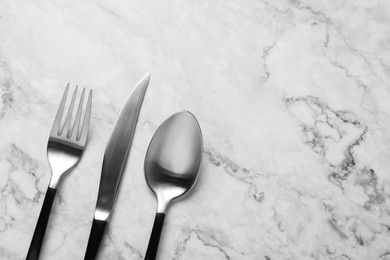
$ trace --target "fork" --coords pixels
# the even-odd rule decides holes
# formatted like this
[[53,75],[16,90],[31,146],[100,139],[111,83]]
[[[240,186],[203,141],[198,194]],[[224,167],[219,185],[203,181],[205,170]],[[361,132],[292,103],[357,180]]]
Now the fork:
[[72,116],[75,100],[77,94],[78,86],[74,90],[65,121],[61,126],[61,121],[69,89],[69,83],[66,88],[56,115],[48,141],[47,150],[48,159],[51,167],[52,174],[49,186],[46,193],[43,204],[28,252],[26,260],[35,260],[39,258],[41,248],[50,213],[57,189],[58,184],[64,174],[68,172],[77,164],[81,157],[86,146],[90,121],[92,98],[92,90],[90,90],[83,122],[80,126],[85,92],[85,88],[83,88],[80,99],[74,122],[71,127]]

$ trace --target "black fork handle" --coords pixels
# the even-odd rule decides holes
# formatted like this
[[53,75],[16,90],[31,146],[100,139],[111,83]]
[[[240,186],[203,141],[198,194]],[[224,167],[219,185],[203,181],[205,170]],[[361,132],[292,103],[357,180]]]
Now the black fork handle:
[[27,260],[37,260],[39,257],[40,252],[47,225],[50,214],[50,213],[55,196],[57,190],[54,188],[48,187],[44,200],[43,204],[38,220],[33,236],[29,249],[26,259]]

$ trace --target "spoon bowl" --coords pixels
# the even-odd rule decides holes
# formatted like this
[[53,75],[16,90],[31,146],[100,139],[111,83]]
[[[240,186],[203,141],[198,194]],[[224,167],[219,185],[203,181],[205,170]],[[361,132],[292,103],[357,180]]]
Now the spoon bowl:
[[203,148],[203,140],[201,131],[198,123],[195,117],[187,111],[183,111],[173,115],[163,122],[154,135],[149,145],[146,156],[144,167],[146,182],[157,198],[158,204],[156,216],[145,259],[155,259],[157,253],[158,245],[167,208],[172,201],[182,196],[190,191],[196,182],[201,165]]

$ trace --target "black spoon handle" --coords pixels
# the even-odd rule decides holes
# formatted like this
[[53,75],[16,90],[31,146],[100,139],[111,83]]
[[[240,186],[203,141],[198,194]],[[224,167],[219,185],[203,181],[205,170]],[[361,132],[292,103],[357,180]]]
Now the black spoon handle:
[[165,217],[165,213],[156,213],[155,219],[152,231],[147,250],[145,257],[145,260],[152,260],[156,259],[157,251],[158,251],[158,247],[161,235]]
[[47,225],[50,214],[50,213],[55,196],[57,190],[54,188],[48,187],[44,200],[43,204],[38,220],[33,236],[29,249],[26,259],[27,260],[37,260],[39,257],[40,252]]
[[100,243],[102,239],[107,222],[101,220],[93,219],[93,221],[91,231],[89,238],[86,252],[84,260],[94,260],[96,257],[99,247]]

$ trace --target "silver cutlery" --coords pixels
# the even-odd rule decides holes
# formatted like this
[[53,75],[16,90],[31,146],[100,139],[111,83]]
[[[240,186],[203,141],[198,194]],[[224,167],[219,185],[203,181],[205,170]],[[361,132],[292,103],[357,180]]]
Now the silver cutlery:
[[73,111],[78,87],[74,90],[66,118],[63,125],[61,122],[69,89],[69,83],[65,90],[52,127],[47,146],[47,154],[52,172],[50,183],[45,196],[43,204],[27,255],[27,260],[34,260],[39,258],[41,248],[51,209],[59,183],[64,174],[68,172],[78,163],[81,158],[86,146],[90,121],[92,101],[92,91],[89,92],[88,99],[84,115],[83,124],[81,121],[85,88],[82,91],[75,119],[73,124],[71,124]]
[[95,259],[106,226],[110,219],[120,184],[122,175],[127,159],[134,135],[138,118],[150,78],[149,73],[139,81],[124,105],[116,121],[113,132],[107,145],[104,156],[101,176],[96,207],[93,220],[85,256],[85,260],[90,260]]
[[173,115],[163,122],[154,135],[149,145],[146,156],[144,166],[145,177],[148,185],[157,198],[158,202],[157,211],[150,239],[145,257],[145,260],[152,260],[156,258],[159,242],[168,205],[174,200],[189,192],[194,185],[197,179],[202,160],[203,144],[202,134],[198,123],[195,117],[187,111],[183,111]]

